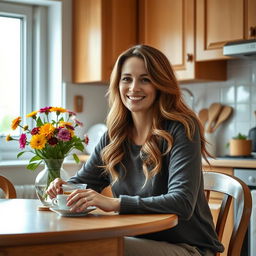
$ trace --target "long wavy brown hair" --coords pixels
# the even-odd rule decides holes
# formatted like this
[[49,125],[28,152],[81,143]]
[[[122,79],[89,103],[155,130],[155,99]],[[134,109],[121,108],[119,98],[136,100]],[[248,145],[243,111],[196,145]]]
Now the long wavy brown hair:
[[[157,90],[157,97],[153,105],[153,116],[151,133],[148,136],[145,143],[141,149],[141,156],[143,163],[143,171],[146,179],[145,184],[151,178],[161,171],[162,163],[162,157],[171,150],[173,142],[173,138],[171,134],[165,131],[163,126],[166,119],[180,122],[185,128],[187,136],[191,141],[197,125],[199,128],[201,143],[201,149],[202,155],[206,160],[209,155],[206,148],[203,128],[195,113],[185,104],[177,81],[173,70],[170,63],[165,55],[155,48],[145,45],[137,45],[122,53],[118,58],[112,71],[108,93],[110,110],[107,117],[107,123],[109,140],[109,144],[102,150],[101,154],[105,170],[111,174],[114,183],[119,179],[119,175],[115,168],[117,164],[121,164],[125,153],[124,148],[124,144],[130,136],[131,127],[133,126],[133,122],[130,111],[126,108],[122,102],[119,91],[119,84],[121,77],[122,66],[127,59],[134,56],[140,58],[144,61],[148,74],[153,84]],[[168,146],[165,152],[160,152],[159,143],[162,139],[166,141]]]

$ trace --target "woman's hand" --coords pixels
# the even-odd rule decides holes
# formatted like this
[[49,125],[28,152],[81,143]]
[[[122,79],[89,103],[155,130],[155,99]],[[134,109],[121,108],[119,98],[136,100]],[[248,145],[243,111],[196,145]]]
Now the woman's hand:
[[113,211],[114,211],[118,212],[120,208],[120,200],[121,199],[104,196],[101,194],[91,189],[87,189],[83,190],[77,190],[71,193],[67,200],[67,206],[72,206],[70,211],[76,212],[80,212],[84,211],[87,207],[91,206],[95,206],[106,212]]
[[68,183],[59,178],[56,178],[55,180],[51,182],[47,190],[47,194],[49,195],[51,199],[56,197],[56,195],[62,193],[62,187],[61,189],[62,184],[66,184]]

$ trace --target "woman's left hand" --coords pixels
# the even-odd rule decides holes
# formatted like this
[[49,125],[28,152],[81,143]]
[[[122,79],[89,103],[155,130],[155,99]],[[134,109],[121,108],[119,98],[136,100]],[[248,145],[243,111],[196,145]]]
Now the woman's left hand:
[[120,207],[120,199],[118,198],[114,198],[105,196],[91,189],[86,189],[84,190],[76,190],[70,194],[70,195],[67,200],[67,206],[72,206],[71,209],[72,212],[80,212],[84,211],[87,207],[91,206],[95,206],[106,212],[114,211],[118,212]]

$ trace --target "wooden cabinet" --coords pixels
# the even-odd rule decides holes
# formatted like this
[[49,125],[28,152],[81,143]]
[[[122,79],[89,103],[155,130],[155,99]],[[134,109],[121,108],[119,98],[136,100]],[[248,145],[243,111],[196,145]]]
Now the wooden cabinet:
[[222,55],[223,47],[227,42],[255,38],[256,34],[256,0],[196,0],[196,61],[204,60],[225,59],[231,58]]
[[[221,204],[222,196],[222,195],[216,192],[215,193],[211,193],[210,197],[209,204],[213,217],[214,223],[216,224],[217,217],[219,213]],[[222,243],[223,243],[225,248],[228,248],[228,246],[231,235],[233,228],[234,216],[234,212],[230,211],[227,218],[225,229],[223,235]],[[227,167],[209,167],[204,166],[203,169],[205,171],[211,171],[223,173],[231,175],[233,175],[233,168]],[[224,252],[219,255],[223,256],[227,255],[226,249]],[[232,202],[231,209],[233,209],[233,204]]]
[[139,0],[139,43],[148,44],[161,50],[169,59],[175,70],[179,81],[204,80],[226,80],[226,61],[207,62],[201,63],[195,61],[195,4],[194,0]]
[[120,53],[135,44],[137,41],[136,20],[137,22],[136,5],[136,0],[107,0],[73,0],[72,11],[73,32],[72,37],[72,51],[73,55],[72,66],[72,82],[76,83],[99,82],[108,82],[112,69],[117,58]]

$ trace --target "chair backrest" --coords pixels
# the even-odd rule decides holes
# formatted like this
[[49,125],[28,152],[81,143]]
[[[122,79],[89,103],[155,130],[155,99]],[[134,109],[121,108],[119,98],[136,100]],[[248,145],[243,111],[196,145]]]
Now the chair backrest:
[[[234,210],[234,224],[228,248],[225,248],[228,256],[240,256],[240,254],[244,238],[249,224],[252,207],[252,202],[251,193],[249,187],[242,181],[236,177],[225,174],[213,172],[203,172],[204,176],[204,188],[207,199],[209,203],[210,195],[210,191],[219,192],[223,194],[223,198],[216,224],[216,230],[220,241],[222,241],[222,238],[227,218],[229,211],[233,209],[231,206],[232,199],[235,205]],[[220,254],[217,252],[216,256]]]
[[0,189],[2,189],[5,195],[5,198],[8,199],[15,198],[17,197],[15,188],[13,184],[6,178],[4,176],[0,176]]

